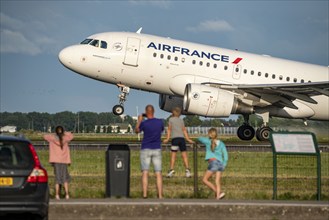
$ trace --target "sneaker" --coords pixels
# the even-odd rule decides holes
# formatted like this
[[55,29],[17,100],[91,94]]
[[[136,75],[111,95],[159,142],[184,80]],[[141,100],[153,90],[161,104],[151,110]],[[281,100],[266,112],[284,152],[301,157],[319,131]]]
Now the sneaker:
[[191,177],[191,174],[190,169],[186,169],[186,177],[189,178]]
[[218,200],[219,199],[221,199],[225,197],[225,193],[224,192],[220,193]]
[[176,172],[172,169],[170,170],[169,171],[167,175],[167,178],[171,178],[174,174]]

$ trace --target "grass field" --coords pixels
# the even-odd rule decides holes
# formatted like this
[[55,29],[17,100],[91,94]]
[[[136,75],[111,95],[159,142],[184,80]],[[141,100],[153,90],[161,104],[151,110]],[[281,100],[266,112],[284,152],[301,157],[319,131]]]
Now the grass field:
[[[260,152],[238,152],[229,152],[229,161],[228,166],[222,177],[222,188],[226,193],[228,199],[272,199],[273,191],[273,158],[272,153]],[[105,195],[105,151],[99,150],[79,150],[71,148],[72,165],[70,167],[70,173],[72,177],[72,181],[70,185],[70,193],[72,198],[103,198]],[[278,199],[311,200],[316,200],[316,160],[311,157],[295,156],[278,158]],[[185,170],[179,153],[175,167],[176,174],[174,178],[169,179],[164,177],[163,183],[164,189],[164,196],[167,198],[194,198],[194,178],[185,178]],[[139,155],[139,151],[131,150],[131,159],[130,194],[132,198],[141,198],[141,177]],[[201,180],[207,164],[204,160],[204,152],[200,151],[197,156],[198,178],[198,198],[213,198],[214,194],[202,184]],[[329,200],[329,153],[321,153],[322,181],[322,200]],[[53,169],[48,162],[48,150],[37,150],[42,163],[48,171],[52,198],[54,195],[54,184]],[[163,150],[163,175],[165,175],[169,168],[170,153],[168,149]],[[156,198],[155,177],[152,173],[149,179],[149,198]],[[189,157],[190,167],[193,168],[193,152],[189,152]]]

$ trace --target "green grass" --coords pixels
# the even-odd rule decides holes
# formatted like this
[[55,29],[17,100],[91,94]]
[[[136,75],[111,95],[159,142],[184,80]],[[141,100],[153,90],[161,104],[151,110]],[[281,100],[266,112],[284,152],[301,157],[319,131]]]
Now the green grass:
[[[273,189],[273,160],[272,153],[256,152],[229,152],[229,163],[227,168],[222,177],[222,188],[226,193],[228,199],[272,199]],[[72,164],[69,169],[73,180],[70,184],[70,193],[73,198],[103,198],[105,195],[105,151],[95,150],[76,150],[71,147],[71,152]],[[278,160],[278,199],[316,200],[316,170],[315,166],[316,162],[313,158],[305,157],[280,157]],[[180,155],[178,153],[175,168],[176,174],[174,178],[163,178],[164,194],[165,198],[194,198],[194,183],[193,178],[185,178],[185,170]],[[141,198],[141,177],[139,155],[139,151],[131,151],[130,197],[135,198]],[[201,180],[207,164],[204,160],[204,152],[198,152],[197,162],[198,172],[198,191],[197,193],[199,198],[213,198],[214,194],[203,184]],[[329,200],[329,153],[322,153],[321,157],[322,177],[322,200]],[[48,171],[51,196],[54,196],[54,182],[53,169],[48,162],[48,150],[39,150],[38,153],[43,165]],[[149,184],[149,198],[156,198],[155,175],[150,171]],[[169,170],[170,154],[169,150],[163,150],[163,176]],[[193,152],[188,152],[189,157],[190,167],[193,168]]]
[[[74,133],[74,141],[83,142],[91,142],[95,143],[100,142],[140,142],[136,134],[118,134],[110,133],[112,134],[96,133]],[[261,142],[254,138],[250,141],[246,141],[240,142],[242,141],[235,134],[231,135],[220,135],[220,139],[224,141],[227,144],[233,144],[237,143],[241,144],[242,143],[247,145],[252,143],[253,144],[269,144],[269,141]],[[25,132],[20,132],[31,141],[44,141],[43,138],[44,133],[40,132],[27,131]],[[329,144],[329,137],[325,132],[325,135],[316,133],[316,136],[318,144]],[[190,137],[194,140],[203,134],[190,134]],[[163,139],[166,137],[163,135]]]

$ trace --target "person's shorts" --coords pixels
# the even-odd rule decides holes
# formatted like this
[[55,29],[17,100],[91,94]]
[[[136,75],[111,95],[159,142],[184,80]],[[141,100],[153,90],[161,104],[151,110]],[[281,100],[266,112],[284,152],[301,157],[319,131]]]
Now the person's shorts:
[[55,182],[57,184],[63,185],[65,183],[69,183],[71,180],[71,178],[67,168],[68,168],[68,164],[56,163],[53,164],[54,168]]
[[162,170],[162,154],[161,149],[155,149],[157,150],[149,149],[144,149],[140,152],[141,170],[144,171],[148,171],[150,168],[151,161],[153,164],[155,173],[156,172],[161,172]]
[[224,171],[225,168],[223,164],[218,160],[213,160],[209,162],[208,167],[208,171],[215,172],[220,171],[220,172]]
[[176,152],[178,151],[178,149],[182,152],[187,150],[186,147],[186,143],[184,138],[173,138],[172,141],[171,151]]

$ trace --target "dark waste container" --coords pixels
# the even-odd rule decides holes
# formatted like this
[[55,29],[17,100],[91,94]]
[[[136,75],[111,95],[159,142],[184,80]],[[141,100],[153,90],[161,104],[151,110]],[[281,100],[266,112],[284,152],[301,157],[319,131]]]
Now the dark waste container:
[[106,197],[129,197],[130,187],[130,150],[128,145],[116,145],[110,144],[106,152]]

